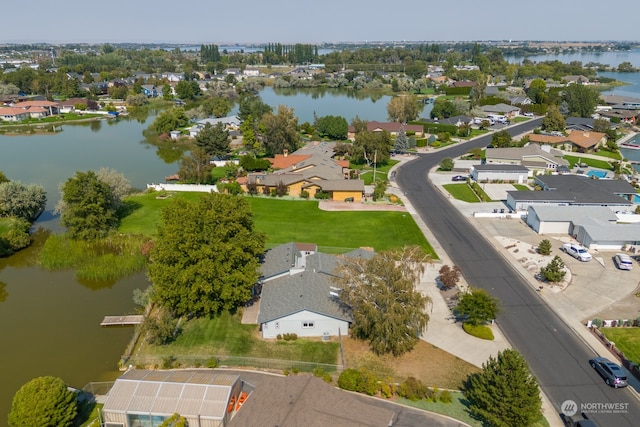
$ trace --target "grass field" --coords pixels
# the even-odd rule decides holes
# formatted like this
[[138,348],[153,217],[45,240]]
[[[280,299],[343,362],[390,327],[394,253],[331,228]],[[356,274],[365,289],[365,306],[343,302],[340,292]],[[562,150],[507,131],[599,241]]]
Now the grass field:
[[577,156],[567,155],[563,157],[569,161],[571,169],[578,163],[582,163],[586,164],[591,167],[607,170],[613,170],[611,164],[605,159],[601,160],[581,157]]
[[620,160],[623,158],[622,157],[619,151],[610,151],[602,149],[598,149],[594,154],[600,156],[609,158],[613,160]]
[[266,359],[275,359],[332,364],[337,364],[339,343],[335,342],[324,342],[320,340],[300,339],[291,341],[277,340],[262,340],[259,335],[258,325],[241,324],[241,314],[234,314],[224,313],[211,319],[205,318],[192,319],[183,324],[183,332],[173,343],[162,346],[143,345],[137,354],[142,356],[147,355],[190,355],[208,357],[215,356],[233,356]]
[[455,199],[471,203],[476,203],[480,202],[480,200],[467,183],[461,183],[457,184],[446,184],[442,187],[449,192]]
[[514,187],[519,191],[531,191],[531,188],[526,185],[520,184],[513,184]]
[[640,365],[640,328],[600,328],[600,330],[606,337],[609,341],[613,341],[616,347],[622,351],[628,359]]
[[[351,164],[350,167],[360,172],[360,177],[364,182],[365,185],[371,185],[373,182],[374,168],[366,165],[367,164],[361,165]],[[400,161],[390,159],[385,165],[379,165],[375,168],[376,182],[382,179],[386,181],[389,170],[396,164]]]
[[[343,253],[355,248],[366,246],[371,247],[378,251],[410,245],[419,245],[435,257],[435,252],[419,229],[411,215],[405,212],[381,211],[361,211],[331,212],[319,210],[317,201],[289,200],[259,197],[248,197],[254,216],[255,228],[267,234],[267,246],[273,246],[293,241],[317,244],[322,251],[329,253]],[[119,231],[125,233],[153,236],[160,221],[161,208],[171,202],[172,198],[186,198],[192,201],[200,197],[202,193],[177,193],[167,199],[156,199],[157,193],[150,193],[126,199],[129,214],[123,218]]]

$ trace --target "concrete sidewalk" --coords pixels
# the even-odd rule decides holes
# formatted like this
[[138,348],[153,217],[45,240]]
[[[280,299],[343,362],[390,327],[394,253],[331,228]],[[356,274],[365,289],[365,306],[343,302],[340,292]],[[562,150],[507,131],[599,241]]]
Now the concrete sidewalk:
[[[444,264],[453,265],[444,249],[428,228],[414,208],[399,188],[395,180],[395,174],[390,172],[402,166],[404,162],[414,159],[408,155],[401,158],[396,157],[400,162],[392,167],[389,174],[390,182],[387,192],[399,196],[416,223],[438,255],[442,262],[429,265],[425,270],[425,274],[419,286],[420,290],[431,298],[432,302],[429,324],[422,338],[426,341],[470,363],[480,367],[488,360],[489,356],[496,356],[498,352],[511,347],[497,325],[491,326],[495,337],[495,341],[490,341],[479,339],[465,333],[459,325],[451,317],[451,313],[446,302],[436,284],[436,278],[440,267]],[[542,409],[551,427],[563,427],[564,425],[558,414],[558,409],[554,408],[547,396],[541,390]],[[464,289],[467,285],[463,278],[459,286]],[[457,201],[449,197],[453,205],[457,205]],[[462,203],[459,207],[463,207]]]

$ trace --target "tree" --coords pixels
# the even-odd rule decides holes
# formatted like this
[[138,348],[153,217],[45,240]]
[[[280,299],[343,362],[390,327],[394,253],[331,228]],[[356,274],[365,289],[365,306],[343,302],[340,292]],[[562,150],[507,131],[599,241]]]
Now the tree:
[[240,97],[238,115],[239,119],[244,122],[250,117],[259,122],[265,114],[272,112],[272,107],[262,101],[260,97],[256,95],[245,93]]
[[420,103],[415,95],[408,95],[404,95],[396,96],[391,99],[388,104],[387,107],[388,116],[389,120],[404,123],[415,120],[422,111],[424,107],[424,104]]
[[430,260],[419,247],[406,247],[400,250],[377,253],[371,259],[357,258],[347,258],[336,268],[334,282],[342,288],[341,299],[352,308],[354,321],[352,329],[354,336],[368,341],[373,352],[377,354],[390,354],[398,356],[413,349],[429,320],[426,309],[431,300],[415,289],[424,270],[424,263]]
[[545,280],[551,282],[555,283],[559,283],[565,277],[566,273],[564,270],[565,264],[557,254],[546,266],[541,267],[540,272],[541,277]]
[[497,358],[490,356],[488,361],[484,364],[481,372],[472,374],[467,379],[463,387],[464,396],[470,401],[470,409],[472,413],[486,421],[488,425],[498,427],[525,426],[531,426],[541,418],[541,399],[537,380],[531,373],[526,361],[516,350],[508,349],[498,353]]
[[348,128],[348,123],[344,117],[330,115],[321,117],[315,119],[315,126],[321,138],[324,137],[334,140],[343,140],[347,138]]
[[362,163],[366,162],[369,165],[374,162],[379,164],[381,163],[385,163],[389,160],[391,147],[392,145],[390,133],[386,131],[380,132],[362,131],[364,132],[357,133],[352,147],[353,149],[351,154],[353,163]]
[[550,106],[545,116],[542,121],[541,126],[543,130],[550,131],[564,131],[566,124],[565,120],[562,114],[556,106]]
[[444,158],[440,161],[439,165],[439,169],[442,171],[450,171],[454,168],[454,163],[453,159],[449,158]]
[[11,216],[23,219],[32,223],[45,208],[47,199],[44,187],[34,184],[30,185],[26,185],[16,181],[0,182],[0,217],[5,216]]
[[402,127],[397,134],[395,141],[394,148],[394,150],[400,153],[406,153],[409,147],[409,143],[408,142],[406,133]]
[[63,380],[57,377],[49,376],[45,376],[32,379],[21,387],[14,395],[8,420],[10,426],[41,426],[45,427],[72,426],[78,412],[76,395],[68,389]]
[[211,171],[214,166],[210,163],[209,156],[204,150],[198,147],[194,147],[188,154],[184,154],[181,160],[178,175],[181,181],[188,183],[205,184],[212,182]]
[[548,98],[546,94],[546,83],[543,79],[537,78],[532,81],[529,86],[527,93],[528,97],[536,104],[541,104],[546,102]]
[[542,255],[550,255],[552,248],[551,242],[547,239],[544,239],[539,243],[537,251]]
[[378,201],[384,197],[387,186],[387,185],[386,181],[382,180],[377,180],[374,184],[374,190],[372,196],[372,197],[374,201]]
[[291,152],[295,151],[298,147],[300,139],[297,130],[297,119],[294,115],[293,109],[282,105],[278,107],[277,115],[269,112],[264,115],[261,123],[264,127],[263,138],[263,143],[268,156],[272,156],[283,153],[285,149]]
[[170,417],[164,420],[162,424],[161,423],[159,427],[188,427],[188,423],[186,418],[183,417],[176,413]]
[[205,111],[208,114],[212,115],[217,118],[224,117],[231,111],[231,106],[228,100],[222,97],[216,96],[218,97],[207,98],[203,103],[203,107]]
[[498,300],[483,289],[475,288],[461,296],[455,311],[457,316],[461,317],[465,322],[474,325],[480,325],[485,323],[490,320],[495,318],[499,310],[498,305]]
[[151,263],[148,268],[148,274],[154,288],[153,297],[155,302],[178,315],[212,316],[224,310],[233,310],[250,299],[252,295],[252,289],[258,278],[258,258],[264,251],[265,236],[255,230],[249,204],[246,199],[212,192],[194,202],[181,199],[176,199],[162,211],[156,241],[151,253]]
[[166,133],[187,126],[189,123],[189,119],[186,115],[184,109],[180,108],[171,108],[160,113],[153,122],[151,126],[158,134]]
[[600,98],[599,93],[597,90],[590,86],[579,84],[570,84],[564,89],[562,98],[569,110],[569,115],[581,117],[590,117],[594,112]]
[[442,119],[452,117],[458,115],[459,113],[454,103],[443,98],[437,98],[434,103],[434,105],[430,113],[430,119]]
[[229,150],[229,133],[225,128],[224,123],[217,123],[214,127],[208,122],[195,137],[195,145],[199,147],[203,150],[210,156],[219,156],[226,155]]
[[497,132],[492,135],[491,144],[496,148],[504,148],[512,146],[512,137],[509,132],[503,129],[503,130]]
[[62,187],[62,197],[57,209],[61,212],[61,224],[66,227],[71,238],[83,240],[90,240],[106,236],[110,230],[114,229],[118,223],[118,218],[116,214],[117,208],[114,204],[116,198],[110,185],[100,180],[94,171],[83,172],[77,171],[74,177],[68,179]]
[[357,115],[352,119],[351,125],[353,126],[355,135],[356,135],[361,132],[367,131],[368,129],[368,123],[367,121],[362,119]]
[[438,278],[441,283],[445,289],[450,289],[455,287],[460,280],[461,272],[460,268],[457,266],[450,267],[449,265],[443,265],[440,269]]
[[175,90],[177,97],[184,100],[188,100],[195,99],[201,92],[200,88],[197,82],[193,81],[181,80],[175,85]]
[[119,209],[122,205],[124,198],[131,193],[131,186],[130,181],[126,178],[124,174],[110,168],[101,168],[97,171],[96,175],[99,180],[109,185],[112,191],[113,198],[111,202],[114,209]]

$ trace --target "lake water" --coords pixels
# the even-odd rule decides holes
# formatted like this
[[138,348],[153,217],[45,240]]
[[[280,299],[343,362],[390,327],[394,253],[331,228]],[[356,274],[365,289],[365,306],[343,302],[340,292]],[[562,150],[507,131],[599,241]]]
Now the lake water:
[[[13,395],[21,385],[38,376],[45,375],[58,376],[74,387],[82,387],[89,382],[115,379],[118,375],[117,363],[132,334],[132,328],[103,328],[98,325],[105,315],[129,314],[134,308],[132,298],[133,289],[144,288],[149,285],[143,272],[114,283],[82,283],[75,279],[72,272],[47,272],[35,265],[37,244],[9,258],[0,259],[0,333],[3,345],[0,355],[0,426],[5,424]],[[181,152],[170,142],[156,146],[147,142],[142,134],[155,117],[151,114],[89,123],[63,126],[58,133],[24,136],[0,136],[0,168],[9,179],[43,185],[48,193],[47,209],[35,226],[59,232],[59,219],[51,213],[59,198],[58,186],[79,170],[85,171],[108,167],[125,174],[135,188],[145,188],[147,183],[163,181],[165,176],[176,173]],[[349,123],[357,115],[364,119],[386,121],[388,96],[366,97],[334,91],[310,90],[297,92],[267,88],[261,94],[263,101],[272,106],[285,105],[292,107],[300,123],[313,121],[314,111],[318,116],[333,115],[344,116]]]
[[[624,52],[591,52],[575,53],[547,54],[527,56],[526,59],[536,62],[553,61],[557,60],[564,63],[568,63],[576,61],[580,61],[584,65],[591,63],[596,63],[609,65],[616,68],[620,63],[627,62],[631,63],[633,67],[640,68],[640,49],[634,49]],[[511,63],[520,63],[526,58],[521,56],[511,56],[505,55],[505,60]]]

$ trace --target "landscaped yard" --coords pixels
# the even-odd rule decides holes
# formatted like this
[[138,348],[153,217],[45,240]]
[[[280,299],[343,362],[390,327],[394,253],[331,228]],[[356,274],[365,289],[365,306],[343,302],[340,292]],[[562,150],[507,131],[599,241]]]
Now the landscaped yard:
[[531,189],[529,186],[521,184],[513,184],[514,187],[519,191],[531,191]]
[[337,364],[338,350],[339,346],[338,342],[324,342],[320,340],[300,339],[290,341],[278,340],[264,340],[259,337],[258,325],[252,324],[241,324],[241,313],[234,314],[224,313],[211,319],[205,318],[196,318],[183,323],[183,331],[174,342],[163,346],[158,346],[143,344],[135,354],[139,356],[157,356],[162,357],[173,355],[180,361],[180,356],[201,356],[203,360],[216,356],[232,356],[262,359],[272,359],[298,361],[331,364]]
[[442,187],[451,194],[455,199],[471,203],[477,203],[481,201],[478,197],[467,183],[461,183],[457,184],[446,184]]
[[569,161],[571,169],[578,163],[585,164],[588,166],[600,169],[609,170],[614,170],[608,160],[604,159],[602,160],[583,157],[570,155],[565,155],[564,158]]
[[614,342],[616,347],[622,351],[628,359],[640,365],[640,328],[635,327],[633,328],[600,328],[600,330],[608,340]]
[[[437,256],[411,216],[406,212],[384,211],[362,211],[332,212],[319,210],[317,201],[289,200],[260,197],[246,197],[252,208],[256,229],[266,233],[268,247],[293,241],[317,244],[322,251],[330,253],[343,253],[362,246],[372,247],[378,251],[410,245],[419,245],[435,257]],[[119,231],[123,233],[154,235],[160,220],[160,210],[174,198],[182,197],[194,200],[202,196],[202,193],[177,193],[166,199],[157,199],[158,193],[150,193],[126,199],[130,213],[123,219]]]
[[[373,182],[374,174],[374,170],[373,166],[368,166],[365,164],[358,165],[356,164],[351,164],[350,167],[360,172],[360,178],[364,181],[365,185],[371,185]],[[382,165],[377,165],[375,169],[376,181],[383,179],[383,180],[387,180],[387,175],[392,166],[400,162],[396,160],[390,159],[386,164]]]

